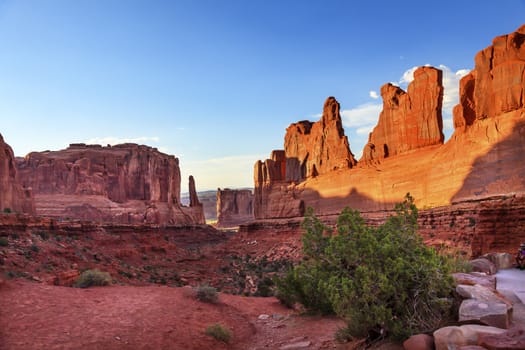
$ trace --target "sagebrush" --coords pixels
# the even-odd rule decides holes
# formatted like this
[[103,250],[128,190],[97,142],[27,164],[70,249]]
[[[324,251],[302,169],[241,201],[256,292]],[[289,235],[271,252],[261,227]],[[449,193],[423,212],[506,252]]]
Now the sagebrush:
[[87,288],[93,286],[106,286],[111,284],[112,279],[109,273],[100,271],[97,269],[90,270],[86,270],[79,276],[74,284],[74,287],[81,288]]
[[195,295],[198,300],[204,302],[210,303],[214,303],[218,302],[218,292],[216,288],[206,285],[202,285],[204,286],[198,286],[195,290]]
[[335,233],[322,223],[309,208],[302,225],[305,232],[303,239],[304,260],[278,282],[278,298],[286,304],[302,303],[308,310],[326,313],[335,313],[346,320],[347,333],[353,337],[374,339],[388,337],[396,339],[402,339],[412,334],[431,331],[440,326],[448,320],[451,305],[449,297],[452,289],[451,266],[447,258],[439,255],[435,250],[424,245],[417,231],[417,210],[411,196],[407,195],[404,202],[395,205],[395,214],[379,227],[368,227],[358,211],[345,208],[338,219]]
[[220,341],[227,343],[230,341],[231,337],[231,331],[227,328],[218,323],[211,325],[206,328],[205,333],[206,334]]

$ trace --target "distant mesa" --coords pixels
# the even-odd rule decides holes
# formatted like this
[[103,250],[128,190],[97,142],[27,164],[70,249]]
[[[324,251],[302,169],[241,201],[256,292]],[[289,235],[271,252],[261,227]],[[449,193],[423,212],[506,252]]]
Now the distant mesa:
[[249,222],[253,221],[254,217],[253,210],[253,192],[249,189],[227,189],[229,188],[221,189],[217,189],[217,227],[234,227]]
[[[11,164],[11,171],[15,173],[19,188],[32,189],[32,198],[34,205],[34,213],[44,216],[125,224],[149,223],[154,224],[204,224],[204,214],[196,193],[194,180],[191,176],[189,185],[192,192],[192,200],[189,207],[183,206],[180,201],[180,190],[181,178],[178,159],[173,156],[161,153],[155,148],[130,143],[106,147],[76,143],[64,150],[57,151],[33,152]],[[32,212],[29,210],[20,210],[24,212]]]

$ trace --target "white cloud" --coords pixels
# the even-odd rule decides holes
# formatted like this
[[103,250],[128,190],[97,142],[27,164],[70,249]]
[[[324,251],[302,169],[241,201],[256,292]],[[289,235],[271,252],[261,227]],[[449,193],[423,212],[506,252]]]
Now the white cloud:
[[344,126],[350,128],[359,128],[363,127],[374,126],[377,122],[380,113],[382,109],[382,104],[372,103],[368,103],[360,105],[355,108],[347,110],[343,110],[340,112]]
[[379,97],[378,93],[376,91],[372,90],[369,92],[369,96],[374,99],[378,99]]
[[99,137],[90,139],[84,142],[84,143],[88,144],[113,145],[125,143],[135,143],[139,144],[156,143],[160,142],[160,138],[155,136],[151,137],[145,136],[133,138],[122,138],[110,136],[105,137]]
[[451,118],[443,118],[443,127],[444,131],[453,131],[453,119]]
[[439,65],[439,69],[443,70],[443,84],[444,88],[443,105],[443,115],[452,115],[452,110],[455,105],[459,103],[459,83],[461,79],[471,71],[467,69],[460,69],[454,72],[448,67],[444,65]]
[[[437,67],[443,72],[443,84],[444,88],[443,105],[443,115],[452,115],[452,110],[454,106],[458,103],[459,99],[459,82],[461,78],[468,74],[471,71],[468,69],[460,69],[455,72],[451,70],[448,66],[441,64]],[[413,75],[418,66],[415,66],[405,71],[399,81],[399,83],[405,86],[413,80]],[[424,65],[429,67],[429,64]]]

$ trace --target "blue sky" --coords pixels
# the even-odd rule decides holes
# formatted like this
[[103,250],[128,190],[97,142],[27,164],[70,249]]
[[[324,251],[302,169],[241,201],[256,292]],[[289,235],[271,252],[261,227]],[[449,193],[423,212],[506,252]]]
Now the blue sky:
[[457,100],[457,82],[474,64],[474,54],[490,44],[493,37],[512,32],[525,22],[525,0],[487,1],[329,1],[218,0],[200,1],[30,0],[0,1],[0,132],[19,157],[33,151],[64,149],[72,142],[102,143],[135,142],[149,145],[180,158],[184,191],[188,174],[194,174],[198,190],[253,186],[253,165],[257,159],[268,157],[272,149],[282,149],[285,129],[292,121],[317,119],[327,96],[335,96],[340,102],[345,126],[352,151],[358,156],[380,112],[382,100],[374,98],[384,83],[391,82],[406,86],[412,67],[429,64],[445,70],[445,120],[450,120],[450,108]]

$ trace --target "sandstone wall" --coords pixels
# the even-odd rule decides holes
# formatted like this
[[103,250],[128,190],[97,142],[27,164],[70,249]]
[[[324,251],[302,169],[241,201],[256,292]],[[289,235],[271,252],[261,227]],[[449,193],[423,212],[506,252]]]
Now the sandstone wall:
[[17,162],[20,181],[24,186],[33,188],[37,214],[55,217],[80,219],[120,223],[159,223],[179,224],[204,223],[202,208],[195,200],[195,193],[193,206],[183,207],[180,203],[180,172],[178,158],[164,154],[153,148],[134,144],[126,144],[104,147],[97,145],[71,144],[69,148],[59,151],[33,152]]
[[409,151],[429,146],[442,144],[444,139],[442,115],[441,111],[443,96],[442,73],[439,69],[431,67],[420,67],[414,73],[414,79],[408,86],[407,93],[400,88],[389,83],[382,86],[381,93],[383,100],[383,108],[377,125],[369,136],[369,140],[363,151],[363,155],[360,162],[369,165],[378,164],[382,159],[405,153]]
[[[312,206],[317,214],[326,217],[335,216],[347,205],[364,212],[375,212],[382,216],[408,193],[414,197],[419,208],[447,208],[468,203],[475,203],[475,228],[482,227],[482,231],[473,232],[471,242],[473,251],[514,244],[524,236],[516,229],[509,231],[502,220],[521,222],[524,215],[519,203],[512,200],[508,206],[484,208],[485,203],[493,203],[494,198],[521,197],[525,195],[525,95],[525,25],[515,33],[496,38],[493,44],[476,55],[474,70],[460,82],[460,104],[454,108],[455,131],[450,140],[443,144],[441,112],[442,96],[441,73],[434,68],[426,67],[418,69],[407,93],[389,84],[382,87],[384,106],[378,124],[370,136],[370,141],[358,166],[338,167],[318,173],[296,167],[289,169],[288,155],[306,155],[309,139],[314,123],[304,122],[293,124],[287,130],[284,153],[255,165],[255,219],[277,220],[301,217],[305,207]],[[447,235],[461,235],[465,228],[460,225],[443,230],[444,225],[451,225],[447,213],[436,227]],[[316,161],[320,164],[333,159],[331,152],[323,153]],[[323,132],[332,135],[339,132],[336,122]],[[334,153],[334,159],[340,159],[338,153]],[[374,144],[374,154],[369,148]],[[285,167],[283,178],[282,163]]]
[[0,211],[13,212],[19,212],[31,214],[35,211],[31,188],[23,188],[18,179],[17,169],[14,155],[10,146],[5,142],[1,134],[0,137]]
[[218,218],[217,227],[232,227],[254,220],[253,207],[253,194],[251,190],[243,190],[221,189],[219,188],[217,192],[217,220]]

